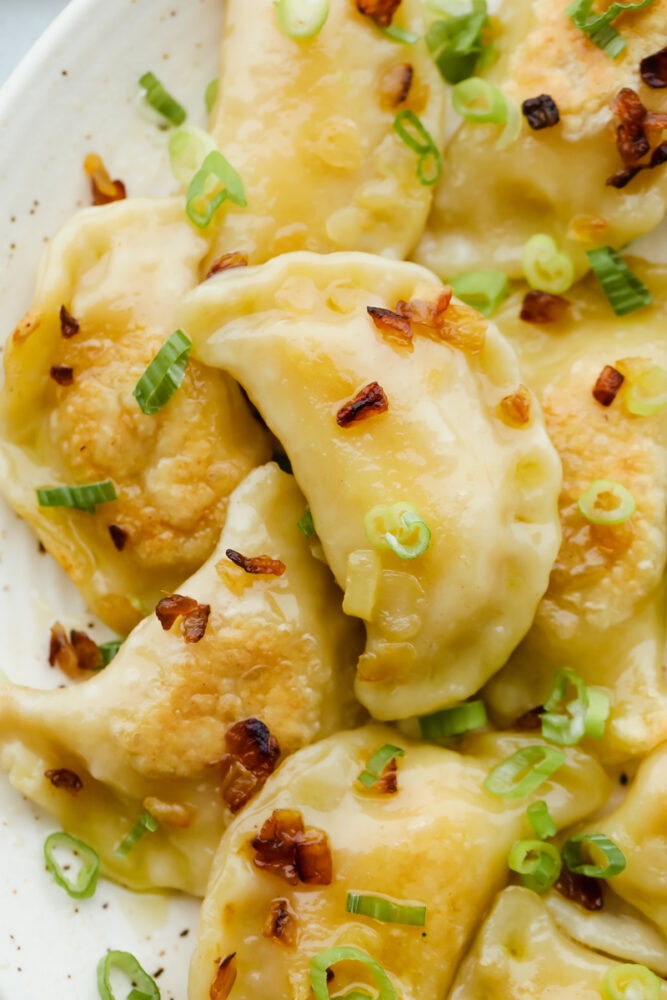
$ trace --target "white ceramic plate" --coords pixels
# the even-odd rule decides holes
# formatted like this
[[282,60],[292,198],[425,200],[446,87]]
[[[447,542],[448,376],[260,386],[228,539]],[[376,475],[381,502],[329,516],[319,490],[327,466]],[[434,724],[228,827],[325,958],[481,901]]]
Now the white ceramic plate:
[[[165,134],[137,114],[135,106],[139,76],[152,69],[187,108],[192,124],[205,125],[204,90],[217,72],[224,0],[73,0],[34,48],[0,92],[0,295],[3,343],[30,304],[36,267],[43,245],[79,206],[90,204],[89,189],[81,166],[87,152],[101,154],[112,175],[126,181],[129,195],[166,195],[177,190],[168,168]],[[162,969],[158,981],[164,1000],[184,1000],[188,967],[199,915],[196,901],[164,895],[132,894],[102,879],[93,900],[71,901],[45,870],[41,845],[56,824],[14,791],[3,773],[0,777],[0,1000],[91,1000],[97,996],[95,972],[98,959],[110,948],[131,951],[151,975]],[[109,633],[89,616],[72,584],[48,555],[39,554],[36,536],[0,501],[0,669],[13,680],[40,687],[53,687],[63,681],[47,664],[49,627],[58,618],[68,627],[83,627],[101,642]]]

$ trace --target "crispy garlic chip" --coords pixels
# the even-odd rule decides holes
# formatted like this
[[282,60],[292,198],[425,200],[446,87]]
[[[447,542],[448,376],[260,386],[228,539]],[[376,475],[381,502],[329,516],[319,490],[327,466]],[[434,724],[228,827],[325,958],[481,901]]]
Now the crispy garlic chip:
[[[186,300],[179,315],[201,361],[227,370],[241,383],[287,451],[297,479],[308,500],[327,559],[345,595],[344,611],[366,619],[368,641],[358,666],[356,694],[376,718],[390,719],[428,712],[472,695],[504,662],[529,627],[560,543],[556,504],[560,483],[560,466],[545,431],[539,407],[527,389],[528,419],[516,424],[500,404],[521,389],[515,355],[494,326],[467,307],[453,301],[434,319],[432,314],[450,295],[432,274],[416,266],[359,254],[321,256],[293,253],[261,267],[231,271],[214,278]],[[424,554],[403,559],[364,524],[370,511],[380,506],[379,520],[400,516],[401,504],[411,505],[427,528],[418,528]],[[340,411],[371,381],[383,389],[387,407],[340,427]],[[399,309],[418,318],[410,322],[386,311]]]
[[[541,399],[548,431],[563,463],[563,487],[559,502],[563,539],[546,594],[539,607],[533,627],[507,666],[489,684],[485,694],[498,722],[503,726],[547,699],[555,671],[564,665],[578,672],[588,684],[604,687],[611,699],[611,714],[599,749],[611,761],[647,752],[667,736],[667,684],[664,671],[664,576],[667,553],[667,407],[648,416],[631,412],[632,398],[646,373],[657,366],[667,370],[667,352],[660,332],[667,318],[665,268],[647,267],[636,259],[630,263],[654,291],[654,305],[615,321],[592,277],[567,294],[572,301],[565,319],[539,328],[518,320],[519,304],[513,297],[497,318],[500,328],[518,349],[523,374]],[[576,502],[597,478],[619,482],[632,492],[637,510],[624,524],[606,525],[588,522]],[[625,375],[614,401],[605,407],[592,395],[598,379],[607,364]]]
[[[199,281],[199,266],[208,246],[186,221],[180,199],[124,201],[80,213],[61,230],[43,256],[32,308],[8,341],[5,353],[5,384],[0,400],[0,488],[15,510],[31,524],[48,550],[65,568],[93,610],[113,628],[124,633],[151,610],[163,591],[173,589],[211,555],[223,524],[231,491],[252,468],[269,457],[268,441],[232,380],[190,359],[183,385],[156,415],[144,415],[133,395],[135,385],[173,330],[175,304]],[[114,482],[119,500],[99,506],[94,515],[66,508],[40,508],[36,488],[106,481]]]
[[[296,524],[306,505],[292,477],[270,464],[254,471],[232,495],[228,519],[218,549],[201,569],[178,590],[211,610],[201,639],[186,643],[187,617],[178,617],[167,632],[154,614],[134,630],[105,672],[78,686],[47,692],[9,685],[0,686],[0,763],[17,789],[56,816],[67,831],[81,838],[100,852],[107,875],[133,888],[171,887],[202,895],[213,853],[232,814],[226,804],[237,810],[257,789],[280,758],[360,718],[351,696],[351,672],[360,641],[355,622],[336,609],[336,588],[326,567],[311,554],[309,544]],[[231,548],[249,555],[272,555],[281,559],[285,570],[280,576],[247,573],[224,555]],[[145,808],[159,821],[158,830],[142,839],[123,859],[113,851],[141,814]],[[227,739],[230,726],[248,719],[259,719],[270,732],[271,741],[262,727],[249,726],[249,738]],[[72,795],[58,774],[64,768],[80,779],[68,781]],[[258,743],[259,761],[245,755]]]
[[[221,960],[236,952],[234,996],[238,1000],[259,1000],[267,995],[308,997],[310,959],[323,950],[340,946],[356,947],[381,965],[401,1000],[445,996],[459,961],[489,900],[507,878],[507,854],[514,841],[526,831],[525,807],[531,799],[502,801],[483,789],[483,781],[493,765],[532,741],[527,737],[490,734],[467,739],[463,754],[406,739],[394,729],[375,725],[336,735],[291,757],[267,783],[260,795],[234,822],[221,843],[201,915],[199,939],[191,967],[189,1000],[207,1000]],[[269,818],[284,810],[301,816],[306,829],[326,835],[333,873],[329,885],[291,883],[275,872],[257,866],[257,851],[251,844]],[[546,800],[557,825],[571,824],[604,800],[609,784],[598,763],[575,748],[556,774],[532,796]],[[425,926],[388,923],[346,911],[347,893],[351,891],[426,906]],[[398,763],[397,790],[393,795],[363,786],[356,779],[374,753],[386,743],[405,750]],[[352,983],[366,982],[363,966],[343,963],[333,969],[336,994],[344,994]],[[274,933],[277,900],[290,923],[289,944]]]
[[[361,250],[398,258],[406,256],[422,234],[435,187],[420,183],[417,173],[419,155],[402,141],[392,127],[398,113],[407,109],[415,113],[440,150],[443,136],[444,88],[422,36],[414,45],[397,44],[382,33],[371,18],[360,14],[354,0],[332,3],[326,23],[317,36],[296,42],[281,33],[274,5],[263,0],[230,0],[226,7],[219,97],[209,126],[217,145],[242,178],[249,207],[226,206],[219,216],[214,256],[236,249],[247,253],[252,263],[261,263],[281,253],[297,250],[318,251]],[[420,0],[403,0],[393,22],[423,36],[426,30]]]
[[[500,269],[515,277],[521,276],[521,250],[527,240],[536,233],[548,233],[573,258],[578,275],[589,269],[585,251],[599,245],[621,247],[652,229],[662,220],[667,202],[667,174],[662,167],[642,172],[621,190],[604,182],[624,166],[615,142],[619,119],[611,112],[612,101],[623,87],[635,88],[650,111],[666,110],[664,92],[641,85],[638,62],[661,47],[667,23],[667,2],[660,0],[619,18],[617,26],[628,46],[618,59],[612,59],[575,26],[565,12],[569,0],[513,0],[501,6],[496,42],[499,57],[484,77],[519,103],[545,94],[552,98],[559,110],[560,123],[535,131],[524,120],[519,139],[504,149],[495,148],[502,126],[463,123],[446,150],[443,174],[428,227],[415,258],[444,277],[477,269]],[[653,147],[660,141],[660,131],[648,133]]]
[[[530,890],[516,886],[504,889],[478,934],[472,949],[462,965],[449,1000],[525,1000],[529,996],[541,996],[556,1000],[595,1000],[602,995],[603,980],[609,969],[620,963],[576,944],[557,928],[541,898]],[[659,996],[667,998],[667,984],[661,983]],[[607,943],[614,949],[618,942],[611,940]],[[596,913],[591,919],[599,919]]]

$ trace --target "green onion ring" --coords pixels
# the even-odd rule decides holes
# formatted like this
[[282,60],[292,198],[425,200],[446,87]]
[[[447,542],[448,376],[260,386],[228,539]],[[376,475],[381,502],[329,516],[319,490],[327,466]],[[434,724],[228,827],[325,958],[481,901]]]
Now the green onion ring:
[[622,13],[641,9],[650,5],[654,0],[639,0],[633,3],[625,3],[617,2],[613,3],[600,15],[591,15],[594,0],[575,0],[564,10],[576,27],[583,31],[588,37],[612,59],[617,58],[627,45],[626,41],[612,25],[612,21]]
[[589,706],[586,714],[585,721],[584,735],[596,739],[600,739],[604,733],[605,725],[610,713],[610,699],[606,692],[600,689],[589,687],[588,692]]
[[217,99],[219,90],[219,78],[214,78],[208,85],[205,92],[205,102],[207,113],[210,115]]
[[413,45],[418,42],[421,36],[414,32],[401,28],[395,24],[391,24],[385,28],[380,28],[380,31],[388,38],[395,42],[409,45]]
[[419,904],[398,903],[384,897],[356,892],[347,892],[346,912],[357,913],[382,922],[419,926],[424,926],[426,922],[426,905]]
[[[403,109],[397,115],[393,124],[393,128],[405,144],[419,155],[417,167],[417,175],[421,185],[428,186],[435,184],[442,174],[442,157],[431,136],[415,113],[409,109]],[[431,173],[426,169],[431,163],[433,168]]]
[[[44,844],[44,855],[47,867],[57,884],[66,890],[69,896],[76,899],[89,898],[93,896],[96,889],[100,868],[100,857],[91,847],[78,839],[64,832],[57,832],[48,836]],[[69,879],[54,856],[54,849],[59,848],[66,848],[81,857],[82,865],[74,882]]]
[[566,254],[558,251],[555,241],[551,236],[544,234],[536,234],[529,239],[523,247],[522,256],[523,271],[527,281],[531,288],[554,294],[561,294],[570,288],[574,280],[574,265],[571,258]]
[[656,975],[645,966],[633,964],[620,964],[610,968],[605,975],[603,982],[603,994],[606,1000],[658,1000],[660,993],[660,981]]
[[430,546],[431,532],[427,524],[419,515],[413,505],[405,502],[400,502],[390,506],[378,504],[365,515],[364,526],[367,537],[371,544],[380,549],[390,549],[402,559],[414,559],[424,554]]
[[[533,745],[517,751],[493,769],[484,781],[484,788],[493,794],[506,799],[515,799],[522,798],[531,793],[564,764],[567,758],[563,751],[543,745]],[[530,768],[519,781],[515,780],[528,768]]]
[[98,990],[101,1000],[116,1000],[110,981],[111,970],[117,969],[125,974],[135,988],[126,999],[131,1000],[132,996],[137,1000],[144,997],[148,1000],[160,1000],[160,991],[154,980],[146,973],[137,960],[131,953],[122,951],[111,951],[99,961],[97,968],[97,978]]
[[146,91],[146,102],[172,124],[178,126],[184,123],[187,116],[185,109],[168,93],[162,84],[152,72],[148,72],[140,78],[139,83]]
[[357,961],[365,965],[372,974],[378,989],[377,1000],[398,1000],[398,997],[386,972],[377,962],[364,952],[354,947],[339,946],[327,949],[312,957],[310,961],[310,983],[316,1000],[329,1000],[329,994],[327,984],[327,970],[337,963],[344,961]]
[[474,308],[484,316],[488,318],[494,314],[500,304],[509,294],[510,289],[508,276],[503,272],[491,270],[482,270],[464,273],[449,281],[455,296]]
[[[636,503],[632,494],[626,487],[615,481],[604,479],[599,479],[592,482],[576,503],[580,512],[590,523],[606,525],[617,525],[625,522],[633,515],[636,509]],[[618,502],[612,509],[605,509],[597,506],[599,498],[608,494]]]
[[[626,866],[626,859],[619,847],[604,834],[592,833],[573,835],[565,844],[562,851],[563,859],[568,869],[575,873],[595,878],[610,878],[622,872]],[[583,849],[586,845],[594,847],[604,855],[607,865],[598,865],[584,861]]]
[[[571,746],[577,744],[585,734],[585,718],[589,707],[588,690],[582,678],[568,668],[561,668],[555,673],[550,694],[544,705],[544,711],[540,717],[543,738],[549,742],[564,746]],[[565,703],[562,711],[553,711],[564,701],[569,684],[576,689],[577,697]]]
[[482,727],[487,724],[487,715],[484,701],[480,699],[453,706],[419,718],[422,739],[437,740],[457,736]]
[[145,811],[126,837],[120,843],[116,848],[114,852],[118,857],[125,857],[148,832],[155,832],[158,827],[158,822],[146,811]]
[[107,666],[114,659],[123,643],[125,641],[121,639],[114,639],[100,644],[98,647],[102,655],[103,665],[102,669]]
[[41,488],[36,490],[39,507],[64,507],[84,511],[94,515],[96,506],[117,500],[117,495],[115,487],[111,480],[82,485]]
[[186,213],[192,222],[200,229],[206,229],[211,222],[216,212],[225,200],[229,200],[240,207],[247,207],[247,202],[242,182],[239,175],[219,151],[215,150],[208,154],[201,167],[191,181],[186,198]]
[[374,753],[367,763],[365,769],[358,774],[357,780],[366,787],[370,787],[378,781],[386,765],[393,759],[397,757],[403,757],[405,753],[404,749],[388,744],[386,744]]
[[299,529],[308,540],[315,534],[315,528],[311,510],[307,507],[304,513],[297,523]]
[[330,10],[329,0],[279,0],[275,4],[279,25],[283,34],[294,40],[301,40],[311,38],[320,32],[327,20]]
[[603,291],[616,315],[622,316],[651,304],[653,299],[651,291],[632,271],[612,247],[608,246],[587,251],[586,254],[592,269],[601,286]]
[[549,812],[548,806],[545,801],[541,800],[531,804],[527,809],[527,815],[536,836],[540,841],[555,836],[557,832],[557,827],[552,818]]
[[523,127],[523,117],[520,105],[514,99],[504,95],[507,107],[507,118],[505,126],[494,147],[499,150],[503,150],[509,147],[518,139]]
[[634,415],[645,416],[650,416],[661,411],[667,404],[667,371],[659,366],[655,366],[631,381],[625,394],[625,405],[628,411]]
[[210,153],[216,150],[216,145],[211,135],[203,130],[194,126],[185,126],[177,131],[171,136],[168,147],[172,172],[177,180],[186,187],[190,184],[203,162]]
[[555,845],[539,840],[526,840],[516,842],[512,848],[508,857],[508,867],[513,871],[521,875],[525,886],[541,893],[549,888],[558,880],[562,867],[562,861],[558,850]]
[[493,124],[506,124],[508,116],[507,98],[499,89],[480,77],[470,77],[454,85],[452,92],[452,102],[455,112],[469,122]]
[[182,384],[184,380],[192,345],[190,339],[180,330],[176,330],[167,340],[150,363],[136,385],[133,394],[143,413],[147,415],[154,415],[162,409]]

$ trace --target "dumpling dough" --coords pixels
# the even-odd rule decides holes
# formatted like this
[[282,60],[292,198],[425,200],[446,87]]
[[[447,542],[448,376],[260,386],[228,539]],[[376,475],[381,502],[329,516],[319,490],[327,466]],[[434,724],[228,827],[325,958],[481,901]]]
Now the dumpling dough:
[[[575,944],[556,928],[542,899],[530,890],[516,886],[505,889],[499,896],[458,974],[448,1000],[533,1000],[538,997],[550,1000],[600,1000],[604,976],[610,968],[618,963]],[[667,984],[661,983],[659,997],[667,999]]]
[[[667,319],[664,268],[646,268],[636,259],[629,262],[654,292],[654,306],[616,320],[591,277],[570,293],[570,319],[540,328],[519,321],[519,303],[513,298],[498,317],[499,327],[518,348],[523,375],[541,398],[547,429],[562,459],[564,479],[560,503],[563,539],[547,592],[538,609],[534,626],[507,666],[488,685],[486,693],[498,721],[504,726],[548,697],[554,671],[563,665],[573,669],[589,683],[606,688],[613,704],[600,749],[608,760],[646,752],[667,737],[667,685],[664,666],[665,622],[664,572],[667,553],[667,409],[649,417],[631,415],[624,405],[625,385],[611,406],[603,408],[591,394],[602,368],[630,357],[667,368],[667,352],[661,332]],[[575,503],[593,480],[601,478],[619,481],[632,491],[638,510],[627,523],[613,527],[591,525],[579,512]]]
[[595,832],[603,832],[615,842],[626,857],[627,867],[610,881],[610,886],[622,897],[648,916],[667,936],[667,744],[662,744],[642,763],[625,800],[616,810],[595,824]]
[[[358,719],[360,710],[351,701],[351,676],[360,641],[354,620],[337,611],[336,588],[325,565],[313,557],[297,522],[306,507],[293,479],[272,463],[253,472],[234,493],[219,548],[201,570],[178,590],[213,608],[203,640],[186,645],[178,621],[167,633],[153,614],[134,630],[110,666],[96,678],[72,688],[45,693],[8,685],[0,687],[0,763],[17,789],[57,816],[65,829],[94,846],[102,856],[106,873],[132,888],[171,887],[203,895],[213,853],[231,816],[221,797],[222,770],[215,766],[225,752],[224,733],[236,721],[258,716],[268,727],[285,755]],[[157,832],[146,837],[122,860],[113,850],[140,815],[147,796],[186,808],[192,819],[187,829],[161,823]],[[224,557],[228,546],[248,556],[269,555],[282,560],[287,568],[281,577],[251,576]],[[84,783],[77,797],[53,787],[44,775],[47,769],[70,768]]]
[[463,124],[450,143],[444,158],[444,170],[426,233],[415,258],[443,277],[481,268],[501,269],[512,276],[521,276],[521,248],[534,233],[549,233],[574,259],[579,275],[589,268],[585,251],[595,245],[610,245],[619,248],[655,227],[663,218],[667,201],[667,173],[659,168],[640,173],[622,190],[606,186],[604,181],[623,166],[615,141],[617,120],[609,107],[621,87],[636,89],[649,110],[667,110],[664,91],[649,89],[640,82],[639,61],[660,48],[667,28],[667,1],[657,0],[644,9],[619,17],[615,25],[629,44],[620,57],[612,60],[573,25],[565,12],[569,0],[504,0],[499,14],[498,60],[485,76],[518,102],[544,94],[551,96],[560,110],[560,124],[534,132],[524,121],[519,139],[504,150],[495,149],[499,129],[489,124]]
[[[236,952],[237,977],[233,1000],[258,1000],[269,995],[305,1000],[310,994],[309,959],[323,949],[347,944],[365,951],[386,970],[401,1000],[444,997],[478,920],[492,896],[507,879],[507,855],[516,838],[527,834],[525,812],[529,799],[503,801],[484,790],[482,784],[489,770],[512,752],[535,741],[525,737],[490,734],[467,740],[466,755],[406,739],[392,729],[375,725],[339,735],[296,754],[274,774],[256,800],[236,820],[222,841],[201,915],[199,939],[191,967],[189,1000],[206,1000],[221,959]],[[274,809],[299,809],[306,825],[327,833],[332,856],[333,878],[330,886],[291,884],[254,866],[250,842]],[[532,796],[546,800],[558,826],[568,825],[603,801],[609,785],[600,766],[579,750],[568,751],[568,762]],[[427,908],[425,928],[391,924],[345,913],[348,890],[389,896],[392,900],[423,903]],[[395,796],[363,791],[355,779],[373,753],[386,742],[404,748],[398,771],[398,790]],[[296,916],[296,946],[290,947],[261,933],[272,900],[285,898]],[[345,993],[345,973],[334,969],[336,994]]]
[[[413,352],[386,339],[370,320],[366,306],[395,308],[398,300],[437,298],[443,289],[433,274],[415,266],[358,254],[329,255],[292,254],[260,267],[228,273],[208,282],[186,300],[179,316],[202,361],[228,370],[240,381],[290,456],[297,480],[308,499],[329,565],[345,590],[349,566],[359,557],[372,566],[375,606],[365,614],[369,641],[358,668],[356,695],[377,719],[403,718],[437,709],[471,695],[505,660],[529,627],[560,543],[556,505],[561,471],[534,399],[529,422],[516,428],[500,418],[499,402],[518,388],[519,376],[514,354],[494,326],[463,305],[450,304],[453,337],[465,348],[471,328],[482,334],[482,352],[472,355],[416,328]],[[376,504],[412,503],[431,528],[432,541],[424,556],[408,561],[387,550],[374,550],[364,531],[364,516]],[[336,412],[364,386],[375,379],[388,397],[388,411],[343,429],[337,425]]]
[[[274,5],[266,0],[230,0],[226,5],[220,95],[209,126],[218,146],[242,178],[249,206],[243,209],[227,204],[219,213],[214,255],[232,251],[246,251],[252,263],[261,263],[278,254],[296,250],[316,251],[361,250],[399,259],[409,254],[423,232],[435,188],[421,185],[417,175],[418,155],[397,136],[392,126],[400,109],[412,109],[441,149],[443,135],[444,87],[423,39],[413,45],[398,44],[382,34],[370,18],[359,13],[354,0],[332,2],[327,22],[315,38],[295,42],[280,31]],[[424,36],[424,19],[420,0],[403,0],[392,22]],[[411,69],[413,74],[406,100],[398,99]]]
[[[50,245],[42,260],[33,307],[9,340],[5,352],[5,387],[1,396],[0,487],[9,503],[30,523],[53,556],[63,565],[93,610],[116,631],[126,632],[151,610],[163,591],[172,589],[206,560],[217,542],[231,491],[251,469],[270,457],[267,439],[232,380],[191,360],[183,386],[156,416],[144,416],[131,392],[165,339],[175,330],[173,314],[179,299],[199,282],[198,267],[208,247],[187,222],[180,199],[126,201],[82,212],[64,227]],[[119,501],[98,507],[95,516],[63,508],[39,508],[35,488],[96,482],[109,478],[115,482]],[[81,326],[79,332],[68,338],[62,336],[59,315],[63,305]],[[73,368],[73,384],[61,386],[49,375],[52,365]],[[125,547],[119,552],[108,531],[113,524],[127,532]]]

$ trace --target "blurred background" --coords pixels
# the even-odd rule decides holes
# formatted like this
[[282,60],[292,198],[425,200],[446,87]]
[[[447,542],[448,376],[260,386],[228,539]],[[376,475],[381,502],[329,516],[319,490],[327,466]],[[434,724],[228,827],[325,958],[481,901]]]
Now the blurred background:
[[4,82],[23,56],[48,25],[67,4],[68,0],[0,0],[0,84]]

